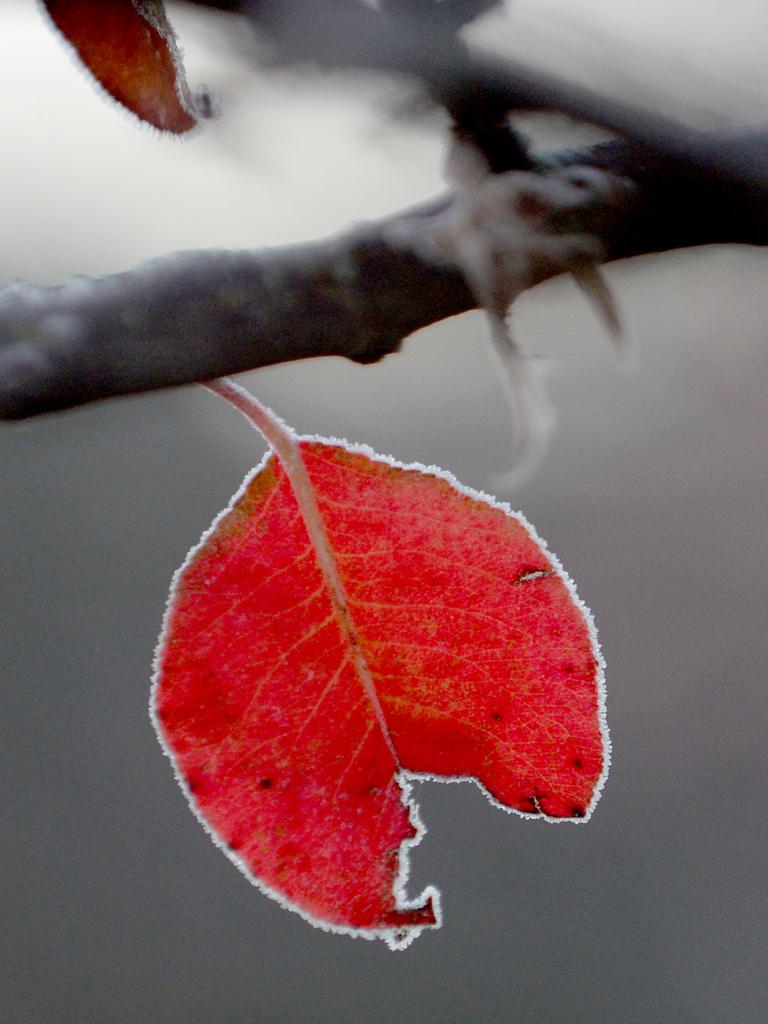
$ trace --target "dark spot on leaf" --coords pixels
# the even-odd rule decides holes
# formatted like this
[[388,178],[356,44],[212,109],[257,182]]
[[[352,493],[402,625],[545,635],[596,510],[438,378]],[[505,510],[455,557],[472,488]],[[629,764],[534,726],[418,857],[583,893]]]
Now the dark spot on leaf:
[[562,666],[563,673],[570,674],[574,673],[576,670],[576,665],[572,662],[565,662]]
[[498,712],[494,712],[491,714],[491,718],[495,721],[501,721],[503,720],[503,716]]
[[271,778],[265,777],[260,780],[259,784],[260,788],[265,789],[271,788],[273,784],[273,780]]
[[574,757],[572,761],[572,766],[578,770],[582,770],[584,767],[584,763],[582,759],[578,757]]
[[534,797],[525,797],[521,799],[521,805],[519,809],[526,813],[537,814],[541,812]]
[[235,852],[243,847],[243,841],[236,837],[229,840],[228,847],[230,851]]
[[379,787],[375,786],[370,786],[367,791],[371,796],[373,796],[377,795],[379,791]]
[[579,807],[573,807],[571,810],[571,816],[575,818],[582,818],[585,816],[585,812],[583,808]]

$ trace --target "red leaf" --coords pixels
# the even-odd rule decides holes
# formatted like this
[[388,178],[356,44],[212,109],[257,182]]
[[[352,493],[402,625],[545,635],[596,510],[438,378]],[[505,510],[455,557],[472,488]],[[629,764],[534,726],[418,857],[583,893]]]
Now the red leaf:
[[105,90],[120,103],[142,120],[164,131],[182,134],[196,125],[196,119],[173,34],[165,16],[162,0],[43,0],[51,20],[72,45],[82,61]]
[[498,806],[528,815],[582,820],[592,809],[606,769],[606,736],[602,722],[601,661],[591,620],[561,568],[521,516],[436,470],[398,464],[363,448],[312,438],[297,439],[265,422],[265,412],[231,384],[213,385],[256,422],[276,449],[252,474],[177,574],[158,653],[153,709],[156,726],[194,811],[239,867],[267,893],[322,927],[383,939],[402,948],[425,926],[439,924],[439,895],[434,888],[406,899],[407,849],[423,832],[409,795],[412,778],[475,779]]

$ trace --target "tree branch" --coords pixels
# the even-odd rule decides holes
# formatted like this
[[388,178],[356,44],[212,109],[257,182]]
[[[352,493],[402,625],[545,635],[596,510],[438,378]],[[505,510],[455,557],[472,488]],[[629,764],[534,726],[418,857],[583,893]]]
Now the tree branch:
[[[125,273],[94,280],[78,278],[56,288],[12,285],[0,292],[0,419],[18,419],[108,397],[197,381],[282,362],[320,355],[337,355],[370,363],[393,351],[413,331],[477,305],[459,272],[434,264],[401,239],[418,232],[418,224],[450,201],[444,197],[413,211],[351,230],[331,240],[262,252],[199,251],[166,256]],[[731,242],[761,245],[768,243],[768,200],[765,192],[711,176],[702,177],[687,166],[673,166],[630,143],[615,142],[556,155],[548,162],[555,165],[586,164],[627,176],[637,185],[632,202],[606,222],[601,233],[608,260],[696,245]],[[700,147],[730,160],[766,159],[768,132],[749,136],[709,138]]]

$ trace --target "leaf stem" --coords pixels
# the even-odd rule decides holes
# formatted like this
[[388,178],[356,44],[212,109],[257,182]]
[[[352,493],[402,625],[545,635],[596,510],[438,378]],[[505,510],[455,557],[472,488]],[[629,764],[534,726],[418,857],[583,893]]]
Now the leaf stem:
[[292,472],[293,466],[296,461],[303,467],[298,450],[297,438],[291,429],[268,408],[261,403],[244,388],[229,378],[222,377],[204,382],[203,387],[224,399],[241,413],[261,434],[280,460],[293,485],[295,481]]
[[241,413],[262,435],[273,450],[283,468],[295,496],[332,601],[340,628],[351,650],[355,667],[385,742],[398,768],[400,763],[378,695],[374,681],[359,640],[352,616],[349,602],[338,569],[314,488],[301,455],[298,436],[284,422],[246,390],[227,377],[204,382],[202,386],[224,399]]

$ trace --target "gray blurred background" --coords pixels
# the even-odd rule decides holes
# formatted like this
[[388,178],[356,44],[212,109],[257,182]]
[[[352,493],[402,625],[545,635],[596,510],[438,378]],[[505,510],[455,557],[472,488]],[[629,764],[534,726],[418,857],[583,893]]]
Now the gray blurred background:
[[[412,857],[412,889],[434,882],[444,892],[445,924],[403,953],[313,929],[251,888],[195,823],[156,741],[146,713],[151,661],[171,574],[262,452],[258,436],[220,401],[194,387],[108,403],[0,429],[2,586],[0,1018],[5,1024],[212,1024],[301,1022],[543,1024],[760,1024],[768,1018],[766,859],[768,499],[768,263],[763,252],[721,248],[640,260],[608,270],[641,365],[634,375],[620,372],[602,328],[570,281],[553,282],[526,295],[513,315],[516,334],[527,351],[547,357],[560,426],[540,471],[508,497],[550,542],[595,614],[606,658],[613,765],[601,802],[586,827],[554,827],[501,814],[471,786],[421,785],[418,798],[429,834]],[[393,87],[341,80],[310,83],[256,76],[231,52],[220,20],[177,16],[193,85],[203,79],[220,91],[227,116],[184,144],[140,128],[95,93],[29,2],[5,0],[0,11],[0,122],[4,130],[1,279],[58,282],[75,273],[104,274],[177,248],[276,244],[320,236],[440,191],[442,142],[438,123],[388,118],[404,97]],[[497,45],[705,126],[764,120],[768,16],[763,0],[668,0],[621,6],[605,0],[518,0],[510,27],[484,30]],[[442,464],[468,485],[488,490],[506,465],[509,428],[481,317],[473,313],[412,337],[401,353],[366,369],[334,360],[274,368],[241,379],[299,430],[350,437],[402,459]],[[556,143],[568,129],[536,122],[530,128]]]

